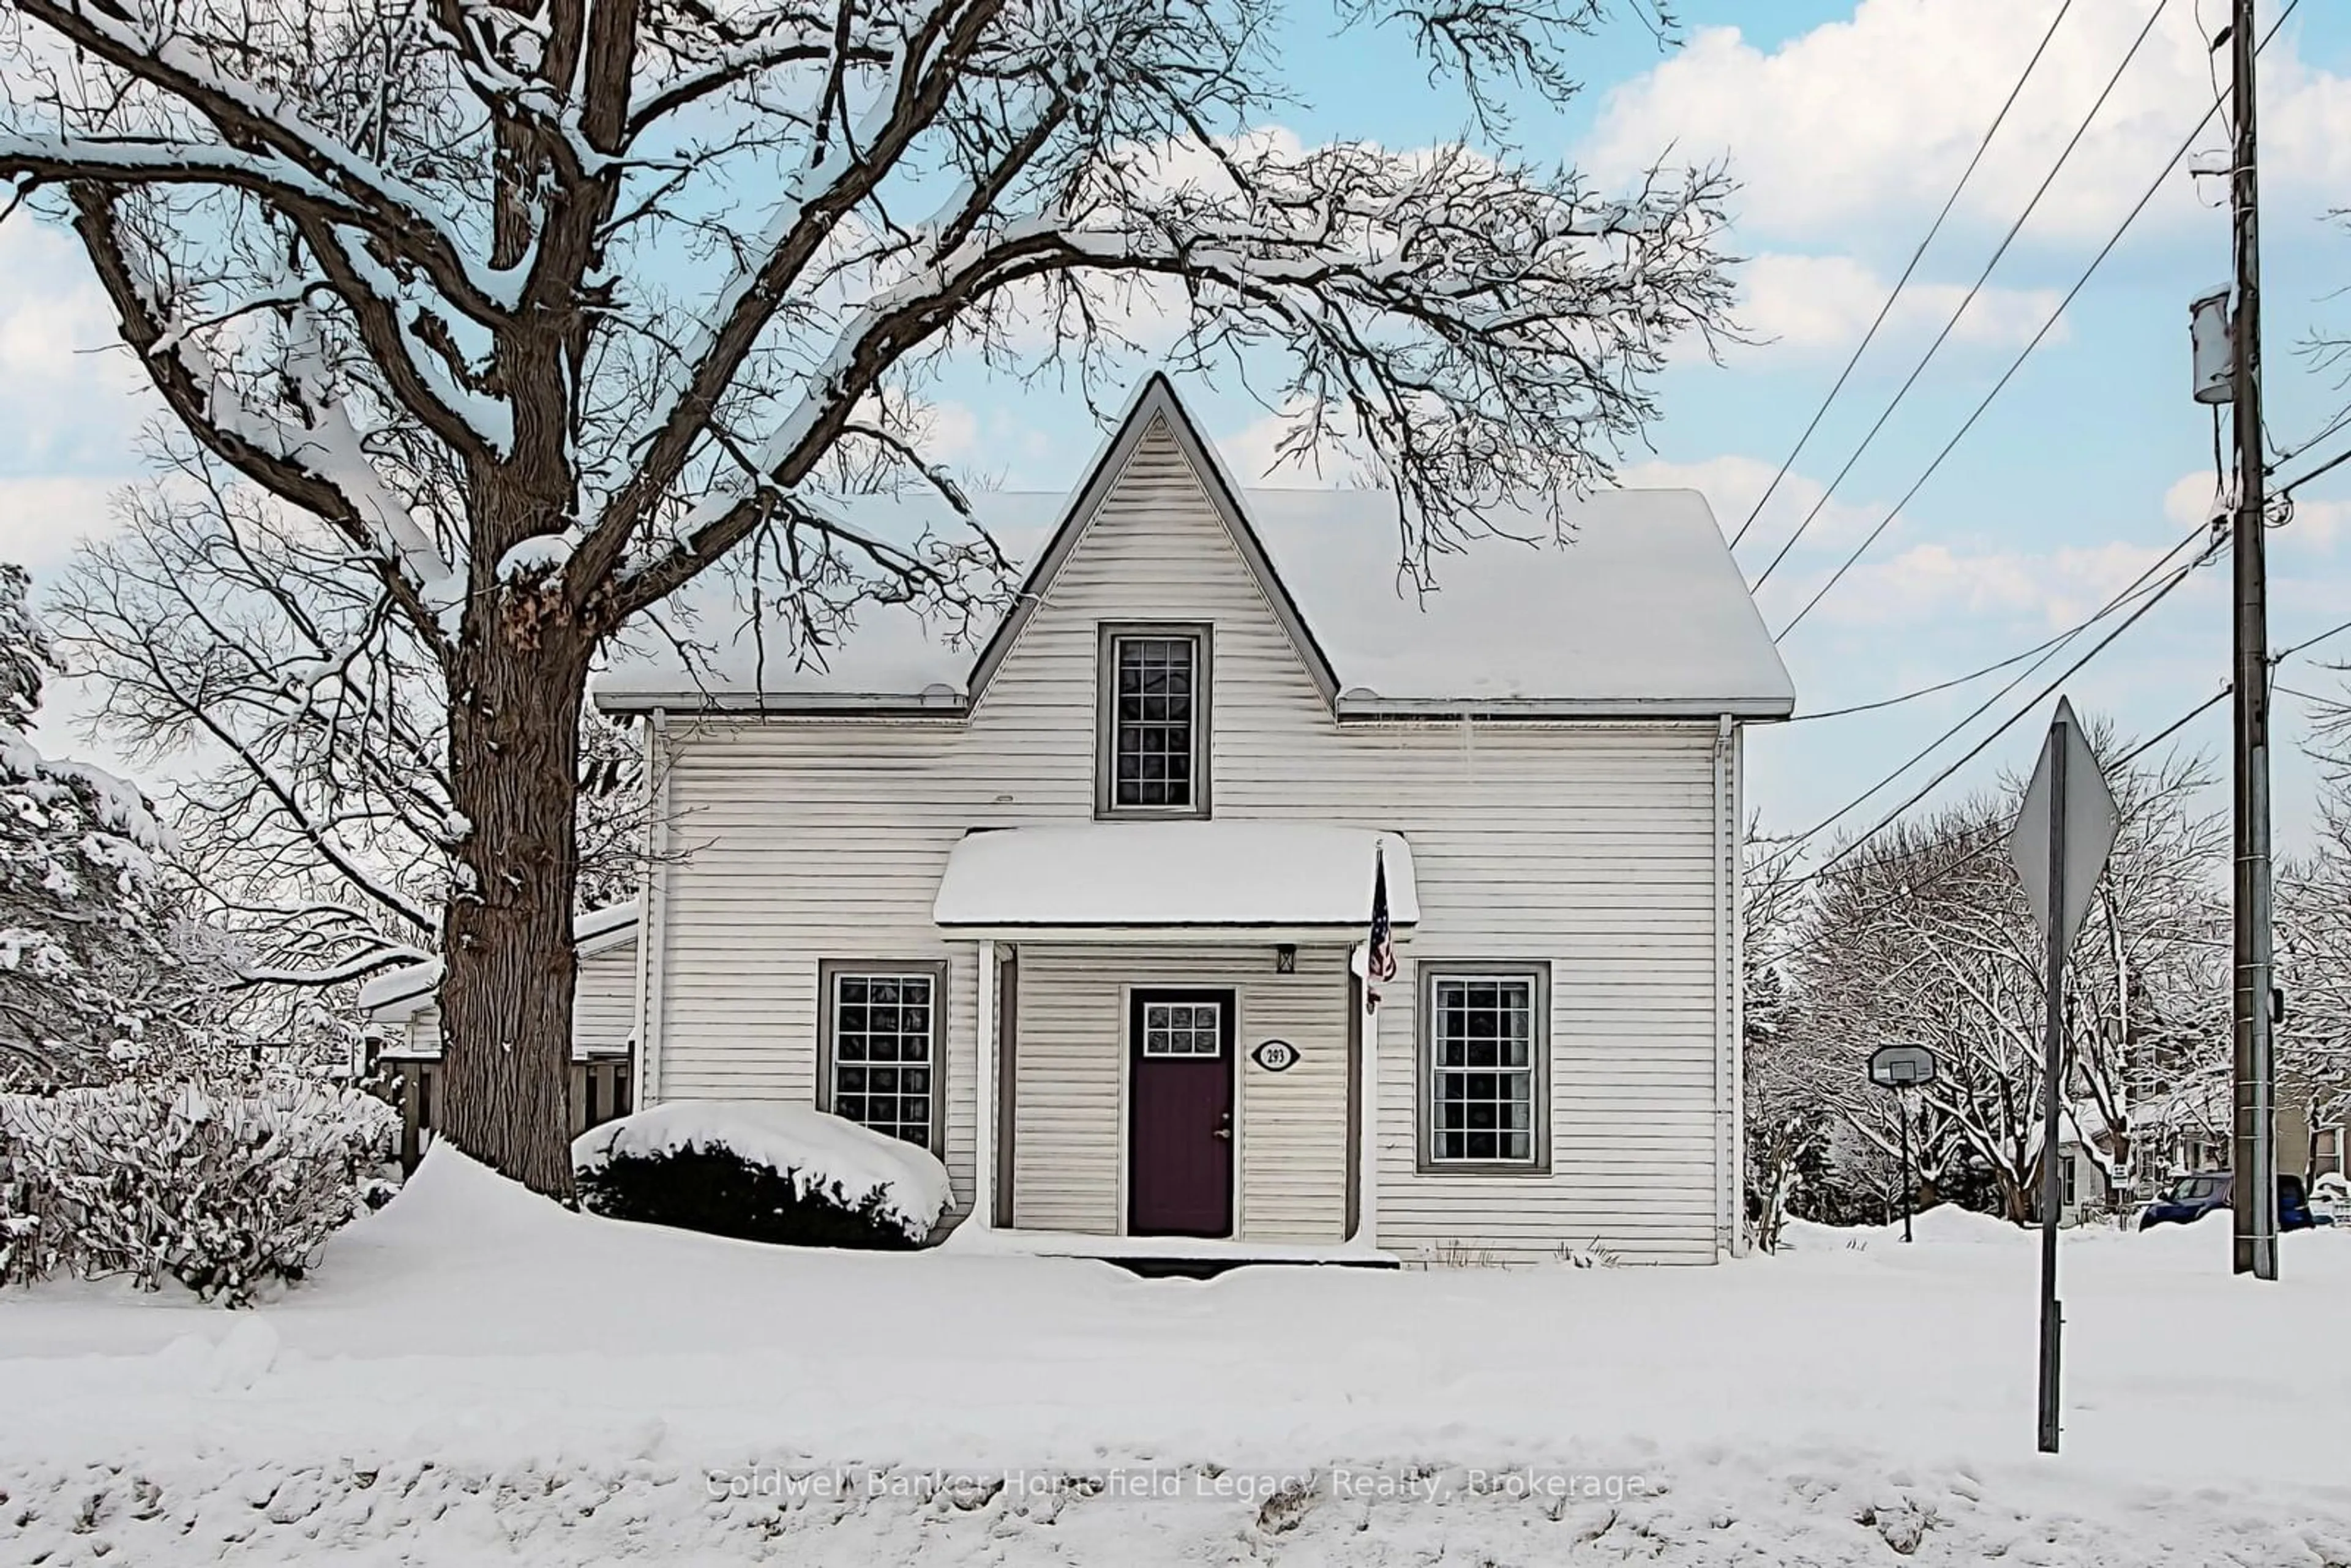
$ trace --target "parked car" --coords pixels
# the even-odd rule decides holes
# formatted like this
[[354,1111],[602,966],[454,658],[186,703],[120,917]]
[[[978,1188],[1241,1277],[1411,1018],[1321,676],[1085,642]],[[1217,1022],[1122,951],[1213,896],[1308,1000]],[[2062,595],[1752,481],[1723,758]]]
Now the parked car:
[[[2190,1223],[2217,1209],[2231,1207],[2232,1172],[2203,1172],[2177,1176],[2162,1193],[2140,1211],[2139,1228],[2143,1230],[2166,1222]],[[2281,1231],[2290,1231],[2334,1222],[2331,1217],[2314,1213],[2301,1176],[2281,1174],[2278,1181],[2278,1221]]]
[[2321,1223],[2351,1224],[2351,1183],[2342,1174],[2330,1172],[2320,1175],[2312,1185],[2310,1199],[2314,1215]]

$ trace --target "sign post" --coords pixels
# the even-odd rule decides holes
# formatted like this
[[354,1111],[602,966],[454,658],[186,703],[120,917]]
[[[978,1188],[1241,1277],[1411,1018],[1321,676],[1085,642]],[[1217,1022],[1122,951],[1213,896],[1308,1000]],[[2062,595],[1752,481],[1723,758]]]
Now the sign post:
[[2057,1452],[2060,1434],[2058,1396],[2063,1318],[2057,1290],[2057,1228],[2063,1200],[2057,1149],[2065,1072],[2063,979],[2065,956],[2086,915],[2095,882],[2105,864],[2120,823],[2115,800],[2068,702],[2062,698],[2010,840],[2011,854],[2046,941],[2043,1134],[2041,1145],[2042,1275],[2038,1394],[2038,1446],[2041,1452]]
[[1896,1092],[1900,1140],[1902,1176],[1905,1188],[1903,1222],[1905,1244],[1912,1242],[1912,1222],[1917,1184],[1912,1170],[1908,1113],[1905,1092],[1934,1082],[1938,1064],[1932,1052],[1925,1046],[1900,1044],[1882,1047],[1871,1055],[1868,1071],[1873,1083]]

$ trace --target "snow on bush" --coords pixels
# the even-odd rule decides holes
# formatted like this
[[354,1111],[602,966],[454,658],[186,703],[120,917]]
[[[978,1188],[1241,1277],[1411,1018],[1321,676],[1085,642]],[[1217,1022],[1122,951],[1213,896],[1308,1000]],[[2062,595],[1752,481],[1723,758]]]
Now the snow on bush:
[[131,1076],[161,1061],[181,1064],[217,1040],[227,966],[188,914],[185,889],[165,875],[157,860],[172,841],[136,786],[88,764],[48,758],[29,738],[53,660],[50,639],[27,605],[28,578],[18,566],[0,562],[0,1090],[48,1090]]
[[922,1245],[951,1199],[947,1172],[929,1152],[805,1105],[678,1100],[598,1126],[575,1139],[572,1156],[583,1202],[601,1214],[765,1241],[831,1246],[900,1248]]
[[129,1275],[149,1290],[168,1278],[223,1304],[246,1305],[266,1281],[299,1279],[326,1239],[366,1207],[396,1145],[398,1118],[385,1103],[363,1093],[292,1082],[232,1094],[210,1093],[192,1083],[127,1082],[44,1095],[0,1094],[0,1285],[61,1274],[82,1278]]

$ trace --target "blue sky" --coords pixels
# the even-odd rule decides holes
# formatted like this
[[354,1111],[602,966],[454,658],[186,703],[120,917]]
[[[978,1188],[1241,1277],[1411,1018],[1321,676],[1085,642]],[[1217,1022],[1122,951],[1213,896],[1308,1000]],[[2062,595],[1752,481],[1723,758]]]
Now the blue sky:
[[[1748,329],[1769,341],[1713,364],[1695,355],[1667,376],[1653,455],[1627,462],[1628,482],[1699,485],[1736,529],[1832,383],[2056,12],[2058,0],[1872,0],[1866,5],[1716,3],[1681,5],[1682,47],[1667,52],[1637,27],[1619,26],[1586,50],[1587,93],[1564,114],[1530,106],[1518,125],[1528,152],[1622,175],[1671,145],[1685,159],[1725,157],[1743,183],[1737,231]],[[2189,397],[2187,303],[2230,273],[2220,184],[2175,172],[1991,408],[1852,572],[1782,644],[1807,710],[1842,707],[1937,683],[2042,642],[2102,605],[2205,516],[2211,491],[2211,416]],[[1914,482],[2056,305],[2215,96],[2192,0],[2170,0],[2074,155],[1992,274],[1987,292],[1829,501],[1761,600],[1775,631]],[[1751,576],[1761,570],[1907,375],[2131,46],[2153,0],[2079,0],[1896,311],[1740,552]],[[2321,221],[2351,199],[2351,26],[2338,7],[2304,5],[2263,57],[2269,419],[2273,443],[2294,447],[2342,406],[2335,381],[2297,350],[2328,322],[2351,332],[2351,235]],[[2006,674],[1902,708],[1759,732],[1751,742],[1750,797],[1770,829],[1810,828],[1861,796],[2003,685]],[[1400,38],[1332,31],[1312,8],[1298,11],[1280,47],[1304,100],[1280,121],[1305,141],[1360,136],[1403,148],[1460,132],[1459,99],[1430,88]],[[2218,690],[2227,670],[2226,561],[2205,568],[2064,686],[2080,707],[2150,736]],[[2351,617],[2351,476],[2304,490],[2295,523],[2272,536],[2276,647]],[[1081,459],[1092,434],[1046,439],[1024,408],[981,416],[978,439],[1014,481],[1061,482]],[[2103,626],[1845,821],[1867,827],[2045,685]],[[2303,701],[2284,696],[2277,771],[2282,841],[2306,842],[2315,778],[2293,744],[2307,730]],[[2041,723],[2025,720],[1956,775],[1942,793],[1987,786],[2032,761]],[[1264,450],[1247,400],[1189,386],[1230,448]],[[2179,743],[2223,756],[2224,705],[2184,729]],[[2283,685],[2328,694],[2341,679],[2304,657],[2280,674]],[[2311,652],[2351,660],[2351,633]],[[2217,119],[2196,147],[2225,146]],[[2351,444],[2338,434],[2308,461]]]
[[[2055,12],[2060,0],[1866,0],[1864,4],[1683,2],[1679,48],[1621,23],[1578,56],[1588,91],[1565,112],[1523,103],[1518,134],[1531,155],[1572,159],[1604,180],[1623,180],[1670,146],[1683,159],[1727,158],[1743,185],[1737,205],[1745,326],[1765,341],[1711,363],[1692,353],[1667,375],[1653,453],[1630,455],[1628,482],[1698,485],[1735,529],[1829,386]],[[2105,601],[2203,516],[2212,478],[2210,416],[2188,396],[2187,303],[2229,273],[2227,223],[2184,171],[2168,179],[2153,205],[1953,456],[1784,647],[1807,710],[1865,702],[1955,675],[2042,641]],[[2170,0],[2111,100],[1967,319],[1763,594],[1776,629],[1912,482],[2041,322],[2212,97],[2193,0]],[[60,239],[16,222],[0,238],[0,553],[52,571],[78,536],[107,528],[106,491],[135,467],[123,441],[139,406],[120,366],[104,355],[106,316]],[[2351,205],[2351,21],[2338,5],[2306,2],[2264,57],[2264,189],[2271,434],[2289,448],[2326,423],[2346,394],[2296,347],[2328,322],[2351,334],[2351,235],[2321,222],[2330,206]],[[1883,334],[1740,554],[1760,570],[1906,375],[2137,34],[2155,0],[2075,0],[2045,61]],[[1400,35],[1332,30],[1323,7],[1298,5],[1278,45],[1300,99],[1271,121],[1307,141],[1349,137],[1407,149],[1459,133],[1464,105],[1428,84]],[[1750,797],[1771,828],[1810,827],[1883,777],[1998,686],[2001,678],[1900,708],[1760,733],[1750,747]],[[2227,664],[2225,564],[2175,592],[2066,687],[2077,706],[2151,734],[2218,689]],[[2351,616],[2351,465],[2304,492],[2294,523],[2273,535],[2273,643],[2282,646]],[[1071,400],[990,396],[959,386],[942,389],[968,460],[1017,485],[1066,486],[1098,438]],[[2305,727],[2300,698],[2284,697],[2278,774],[2281,836],[2304,841],[2314,779],[2291,744]],[[1186,387],[1240,468],[1271,439],[1261,410],[1215,387]],[[1952,781],[1965,789],[2029,765],[2037,724],[2025,722]],[[2341,678],[2302,658],[2280,674],[2286,686],[2328,693]],[[2220,757],[2226,707],[2214,707],[2181,737]],[[1988,720],[1910,777],[1919,781],[1990,726]],[[2351,632],[2313,653],[2351,659]],[[2038,679],[1993,712],[2013,713]],[[2200,0],[2216,26],[2223,0]]]

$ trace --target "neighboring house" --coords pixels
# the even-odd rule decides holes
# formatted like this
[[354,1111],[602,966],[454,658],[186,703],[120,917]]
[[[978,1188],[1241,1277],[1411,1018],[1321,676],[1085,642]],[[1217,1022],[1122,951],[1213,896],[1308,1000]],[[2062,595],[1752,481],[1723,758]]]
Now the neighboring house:
[[[2112,1131],[2095,1101],[2082,1100],[2061,1111],[2059,1149],[2060,1223],[2074,1224],[2087,1213],[2110,1211],[2128,1186],[2120,1174],[2112,1170]],[[2036,1154],[2041,1144],[2037,1123],[2028,1139],[2028,1150]],[[2037,1176],[2032,1208],[2037,1215],[2041,1208]]]
[[[632,900],[580,915],[573,923],[578,973],[574,997],[573,1052],[576,1059],[626,1054],[633,1042],[637,1008],[637,949],[638,904]],[[385,972],[361,985],[358,998],[370,1035],[378,1041],[377,1056],[391,1059],[438,1059],[442,1049],[438,992],[443,966],[435,960]]]
[[[2140,1201],[2148,1198],[2177,1176],[2229,1169],[2231,1163],[2231,1086],[2226,1079],[2205,1079],[2153,1095],[2131,1106],[2127,1115],[2131,1134],[2127,1187]],[[2111,1148],[2110,1136],[2101,1145]]]
[[[2127,1116],[2131,1133],[2128,1163],[2107,1182],[2116,1141],[2092,1103],[2079,1104],[2059,1146],[2067,1172],[2068,1219],[2081,1205],[2120,1206],[2148,1200],[2178,1176],[2229,1170],[2232,1164],[2230,1081],[2210,1076],[2133,1104]],[[2276,1120],[2277,1170],[2312,1181],[2326,1174],[2344,1174],[2346,1132],[2341,1110],[2331,1111],[2327,1119],[2314,1118],[2308,1095],[2291,1092],[2281,1094]]]
[[2327,1174],[2346,1175],[2346,1148],[2351,1148],[2351,1097],[2339,1088],[2321,1096],[2305,1088],[2283,1090],[2280,1096],[2277,1164],[2282,1172],[2300,1172],[2309,1182]]
[[[1548,517],[1494,513],[1495,537],[1438,559],[1433,592],[1400,591],[1393,497],[1380,492],[1237,489],[1164,380],[1151,380],[1071,497],[976,493],[977,514],[1033,560],[1010,612],[975,645],[953,645],[904,606],[862,605],[855,632],[816,662],[705,605],[699,625],[723,645],[695,670],[649,656],[599,679],[601,706],[643,718],[658,835],[648,860],[639,1102],[745,1098],[810,1103],[939,1153],[951,1174],[957,1212],[1019,1231],[1371,1245],[1407,1256],[1538,1260],[1598,1242],[1630,1259],[1706,1262],[1742,1246],[1738,895],[1742,727],[1790,715],[1793,691],[1705,502],[1691,491],[1612,492],[1563,508],[1575,542],[1553,549]],[[1398,973],[1362,1007],[1376,858],[1384,866]],[[883,497],[844,508],[854,525],[907,540],[939,505]]]
[[[2179,1176],[2231,1168],[2230,1118],[2231,1087],[2226,1080],[2207,1077],[2154,1094],[2129,1106],[2126,1119],[2130,1133],[2128,1153],[2117,1166],[2115,1136],[2094,1102],[2085,1100],[2074,1107],[2060,1145],[2062,1160],[2070,1162],[2068,1219],[2077,1207],[2096,1206],[2125,1209],[2149,1199]],[[2278,1124],[2280,1171],[2301,1172],[2311,1147],[2310,1128],[2296,1106],[2282,1105]]]

